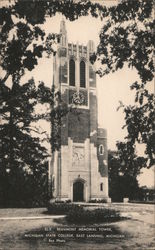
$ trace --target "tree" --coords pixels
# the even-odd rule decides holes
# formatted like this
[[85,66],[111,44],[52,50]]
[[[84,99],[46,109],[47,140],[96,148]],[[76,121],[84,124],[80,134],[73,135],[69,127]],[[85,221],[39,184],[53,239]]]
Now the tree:
[[[59,11],[71,20],[75,20],[81,15],[87,15],[90,9],[92,14],[97,16],[97,10],[99,5],[95,4],[92,10],[90,1],[80,1],[76,3],[73,1],[39,1],[33,0],[28,3],[21,0],[16,0],[0,8],[0,23],[1,27],[0,42],[1,55],[0,57],[1,63],[0,65],[2,74],[0,81],[0,90],[1,116],[2,121],[0,134],[2,139],[1,150],[1,188],[0,192],[3,193],[2,201],[18,201],[24,199],[26,204],[27,198],[31,197],[31,201],[38,196],[44,180],[43,176],[47,175],[47,166],[44,162],[48,155],[44,147],[41,146],[39,137],[32,137],[32,131],[38,132],[36,128],[31,124],[41,118],[50,120],[52,126],[51,137],[50,139],[52,151],[60,147],[60,138],[59,131],[61,118],[65,111],[65,107],[59,99],[59,106],[55,108],[55,99],[59,94],[41,84],[37,90],[33,80],[29,81],[25,84],[21,85],[21,78],[27,70],[30,71],[37,65],[38,59],[42,57],[45,51],[48,57],[53,52],[52,44],[59,40],[59,35],[53,34],[47,34],[38,26],[46,21],[46,15],[53,16]],[[34,107],[38,102],[50,104],[50,115],[38,116],[34,115]],[[7,82],[8,78],[11,82],[11,86],[8,87]]]
[[[1,141],[0,146],[1,158],[0,156],[1,166],[0,170],[1,186],[1,190],[3,190],[3,197],[1,197],[3,204],[6,202],[17,201],[27,201],[29,191],[26,195],[26,191],[31,190],[31,198],[35,200],[37,198],[35,190],[41,191],[41,183],[43,179],[47,172],[45,164],[48,156],[46,148],[40,144],[40,134],[41,134],[34,123],[40,118],[35,113],[35,107],[38,102],[37,97],[38,93],[33,79],[22,85],[15,83],[11,89],[5,85],[1,84],[0,87],[0,94],[1,106],[0,111],[1,115],[0,134]],[[32,137],[32,130],[34,134]]]
[[145,166],[145,161],[143,157],[138,157],[135,153],[132,147],[130,147],[130,144],[122,143],[118,143],[117,146],[117,151],[111,152],[113,151],[109,151],[108,156],[108,160],[109,182],[109,194],[113,201],[123,201],[123,198],[127,197],[131,200],[139,199],[140,191],[137,179],[137,177],[140,173],[141,168]]
[[106,16],[106,8],[101,7],[99,4],[92,4],[91,1],[83,0],[76,2],[72,0],[70,1],[63,1],[65,0],[55,1],[56,0],[45,1],[31,0],[28,5],[27,1],[19,0],[15,0],[12,4],[0,8],[0,18],[1,32],[0,39],[1,43],[0,47],[1,51],[1,67],[5,72],[5,76],[1,79],[0,83],[5,83],[9,76],[11,76],[13,81],[15,77],[19,79],[25,72],[25,70],[32,70],[37,64],[38,58],[42,57],[44,50],[48,53],[54,52],[52,48],[52,44],[58,39],[59,39],[59,35],[54,34],[50,34],[46,36],[45,31],[40,28],[39,25],[44,23],[47,16],[53,16],[57,13],[62,13],[67,18],[72,21],[76,19],[81,16],[86,16],[90,11],[92,16],[97,17],[103,15],[103,11]]
[[56,90],[55,86],[53,84],[51,89],[45,86],[43,82],[40,82],[39,86],[38,87],[38,99],[40,103],[49,105],[49,109],[47,110],[46,111],[45,115],[41,116],[43,118],[50,122],[51,126],[51,132],[49,140],[51,146],[51,150],[52,154],[55,150],[59,150],[60,149],[61,141],[61,129],[62,121],[63,117],[67,115],[68,112],[73,112],[72,109],[72,107],[68,107],[66,103],[62,100],[59,90]]
[[123,68],[124,64],[127,64],[129,68],[136,68],[140,81],[131,84],[131,90],[135,90],[136,93],[135,98],[135,105],[126,106],[121,104],[125,114],[125,126],[127,129],[128,134],[126,138],[127,143],[134,149],[136,143],[143,143],[147,146],[145,151],[148,161],[146,166],[152,166],[154,162],[155,147],[154,142],[155,142],[154,127],[154,96],[149,90],[150,85],[153,80],[154,75],[153,54],[155,42],[153,29],[155,21],[153,19],[153,0],[139,0],[133,1],[127,0],[123,0],[116,6],[114,6],[107,9],[108,15],[106,18],[100,34],[100,42],[98,46],[96,54],[94,54],[91,58],[92,63],[97,59],[101,64],[101,66],[97,72],[101,77],[105,75]]

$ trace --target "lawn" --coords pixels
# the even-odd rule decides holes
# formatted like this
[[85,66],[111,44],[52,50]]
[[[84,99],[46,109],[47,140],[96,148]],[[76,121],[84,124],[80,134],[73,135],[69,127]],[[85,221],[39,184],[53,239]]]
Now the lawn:
[[[83,238],[65,237],[61,237],[62,242],[58,242],[54,243],[48,239],[52,239],[54,233],[67,234],[67,232],[62,232],[62,229],[66,226],[66,222],[64,218],[50,219],[44,218],[46,219],[20,220],[0,220],[0,250],[27,250],[31,249],[36,250],[63,249],[67,250],[70,249],[89,250],[93,249],[95,250],[102,249],[109,250],[118,249],[141,250],[145,249],[150,250],[155,249],[154,230],[155,229],[153,223],[146,222],[142,220],[141,214],[137,215],[137,209],[132,207],[131,208],[132,213],[136,212],[136,219],[132,218],[129,220],[121,221],[108,224],[92,225],[87,227],[89,231],[80,231],[79,235],[86,234],[98,235],[98,227],[105,231],[99,233],[105,235],[111,235],[106,238],[95,238],[95,236],[86,239],[85,237]],[[24,216],[42,216],[46,209],[40,208],[42,209],[14,209],[0,209],[0,217],[16,216],[19,215],[19,217]],[[153,214],[149,210],[145,216],[151,216],[153,222]],[[78,229],[79,225],[70,224],[69,227]],[[94,231],[90,232],[90,228],[97,228],[97,232]],[[127,207],[128,213],[130,209],[128,205]],[[148,209],[144,210],[147,211]]]
[[44,212],[48,211],[47,210],[46,208],[33,208],[29,209],[25,208],[26,209],[22,208],[23,209],[19,208],[6,208],[4,209],[0,209],[0,218],[3,217],[23,217],[28,216],[26,217],[33,216],[40,216],[44,214]]

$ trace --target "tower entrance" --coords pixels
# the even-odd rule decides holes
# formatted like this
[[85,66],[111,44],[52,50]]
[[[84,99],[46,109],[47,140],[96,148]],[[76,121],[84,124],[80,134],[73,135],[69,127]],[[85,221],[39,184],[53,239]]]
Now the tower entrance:
[[76,181],[73,185],[73,201],[75,202],[79,202],[82,201],[80,202],[84,201],[84,183],[80,181]]

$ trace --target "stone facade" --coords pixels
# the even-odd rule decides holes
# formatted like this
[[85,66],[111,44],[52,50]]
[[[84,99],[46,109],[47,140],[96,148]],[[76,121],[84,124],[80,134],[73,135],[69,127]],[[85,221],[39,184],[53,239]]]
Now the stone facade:
[[[52,182],[53,190],[53,194],[56,199],[60,200],[83,201],[87,202],[94,199],[108,199],[108,185],[107,144],[107,136],[106,131],[102,128],[98,128],[98,123],[97,119],[98,115],[97,108],[97,101],[96,78],[95,69],[89,60],[90,56],[94,51],[94,42],[90,40],[86,46],[68,43],[67,38],[67,33],[64,21],[62,19],[60,28],[61,40],[54,61],[54,84],[60,90],[63,101],[72,107],[72,111],[62,118],[61,135],[61,149],[53,154],[50,169],[50,179]],[[74,106],[76,111],[74,113]]]

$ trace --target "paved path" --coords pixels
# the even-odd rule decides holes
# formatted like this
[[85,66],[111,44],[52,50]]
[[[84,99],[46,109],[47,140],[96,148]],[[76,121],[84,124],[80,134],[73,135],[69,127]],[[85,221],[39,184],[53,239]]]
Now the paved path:
[[30,216],[20,217],[22,216],[18,217],[0,217],[0,220],[29,220],[44,219],[52,219],[59,218],[63,218],[66,216],[64,215],[53,215],[49,216]]

